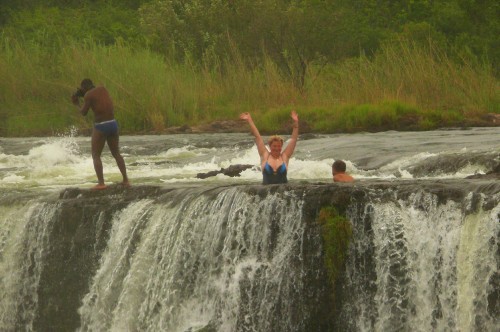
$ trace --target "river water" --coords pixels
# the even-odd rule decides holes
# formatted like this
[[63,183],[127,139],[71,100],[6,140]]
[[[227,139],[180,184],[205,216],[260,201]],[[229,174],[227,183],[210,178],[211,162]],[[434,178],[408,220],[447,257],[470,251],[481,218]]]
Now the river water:
[[[331,163],[340,158],[346,161],[349,173],[359,180],[374,179],[462,178],[468,175],[487,172],[500,162],[500,128],[475,128],[467,130],[440,130],[425,132],[390,132],[328,135],[302,135],[289,165],[289,182],[331,182]],[[261,179],[257,149],[250,134],[188,134],[184,135],[122,136],[120,143],[132,184],[164,184],[186,182],[195,184],[214,183],[259,183]],[[0,138],[0,189],[61,189],[69,186],[92,187],[96,182],[90,151],[90,137],[77,137],[70,134],[56,137],[28,138]],[[195,176],[199,173],[219,170],[235,164],[248,164],[256,166],[242,172],[240,178],[221,175],[201,180]],[[105,178],[108,183],[121,182],[121,176],[109,151],[105,146],[103,157]]]
[[[500,128],[474,128],[466,130],[439,130],[427,132],[392,132],[301,136],[289,165],[289,186],[262,186],[256,147],[250,134],[200,134],[121,137],[121,148],[133,187],[125,190],[115,186],[105,191],[85,191],[96,183],[90,151],[90,138],[71,135],[37,138],[0,138],[0,327],[0,331],[144,331],[203,332],[265,331],[273,332],[378,331],[498,331],[500,326],[499,249],[500,186],[497,180],[462,180],[468,175],[488,173],[500,163]],[[317,218],[324,206],[342,209],[352,228],[352,238],[346,254],[345,268],[335,286],[335,301],[331,297],[331,281],[326,274],[325,244]],[[332,184],[331,165],[336,158],[346,160],[349,172],[358,180],[353,184]],[[214,171],[237,164],[254,165],[236,177],[218,175],[200,180],[196,174]],[[104,172],[107,183],[121,183],[120,172],[106,147],[103,156]]]

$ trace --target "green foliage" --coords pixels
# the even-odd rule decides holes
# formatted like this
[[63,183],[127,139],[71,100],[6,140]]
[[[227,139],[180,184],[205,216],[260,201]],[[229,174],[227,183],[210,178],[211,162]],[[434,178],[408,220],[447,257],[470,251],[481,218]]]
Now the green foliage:
[[121,7],[114,7],[107,4],[102,5],[91,5],[81,8],[39,7],[21,10],[12,13],[9,24],[2,30],[4,34],[14,39],[20,39],[39,44],[46,47],[59,47],[74,40],[86,41],[93,40],[105,44],[111,44],[124,41],[137,45],[145,44],[145,39],[140,35],[139,21],[136,11]]
[[324,258],[324,262],[332,285],[335,285],[339,275],[344,266],[348,253],[348,249],[352,234],[352,228],[351,224],[347,218],[339,213],[334,207],[325,207],[320,210],[317,220],[321,227],[321,231],[323,242]]
[[[325,133],[342,132],[354,132],[365,131],[372,132],[390,130],[429,130],[449,126],[460,126],[464,120],[464,116],[458,112],[451,110],[447,111],[425,110],[396,101],[383,101],[375,104],[345,105],[327,108],[300,108],[301,128],[306,127],[308,131]],[[257,113],[255,118],[262,133],[269,134],[288,132],[290,128],[290,122],[289,118],[290,108],[268,109],[263,113]]]
[[234,55],[235,50],[251,63],[255,59],[259,60],[264,55],[270,57],[284,75],[293,78],[295,85],[299,87],[303,86],[306,70],[309,63],[316,61],[322,62],[333,58],[337,16],[331,1],[285,1],[281,0],[223,1],[181,0],[174,1],[154,1],[141,7],[141,23],[154,47],[159,50],[178,60],[192,59],[206,63],[218,62]]
[[339,103],[352,103],[357,104],[368,103],[372,104],[387,100],[396,100],[426,109],[454,110],[463,114],[472,115],[477,112],[477,106],[486,111],[498,97],[498,80],[493,76],[491,67],[463,56],[459,62],[450,58],[442,48],[431,42],[424,45],[403,40],[384,43],[381,49],[371,58],[361,57],[347,61],[341,65],[325,67],[322,74],[335,84],[323,86],[315,83],[315,90],[310,91],[324,95],[329,92],[338,99]]
[[169,62],[154,52],[144,49],[135,49],[125,44],[103,45],[90,41],[83,44],[68,42],[61,48],[48,49],[42,44],[15,41],[4,35],[0,47],[0,99],[0,135],[38,135],[64,131],[71,125],[84,129],[90,127],[91,119],[81,118],[69,101],[69,97],[83,77],[91,77],[96,83],[105,85],[110,91],[115,102],[116,112],[123,133],[160,132],[170,126],[194,125],[215,120],[237,119],[240,112],[251,111],[262,133],[290,133],[290,110],[296,107],[301,120],[301,132],[310,131],[329,133],[338,132],[421,129],[460,125],[464,119],[488,112],[498,112],[498,82],[492,78],[489,69],[473,63],[464,63],[461,67],[449,61],[438,61],[430,50],[389,45],[372,59],[364,58],[324,67],[318,72],[308,71],[305,92],[295,88],[293,82],[282,77],[276,65],[268,58],[262,68],[253,68],[237,62],[224,63],[225,71]]
[[43,35],[49,38],[69,36],[82,40],[90,37],[97,41],[109,44],[119,40],[124,40],[140,47],[144,46],[144,40],[148,39],[152,49],[175,59],[200,64],[220,64],[237,50],[248,64],[258,65],[264,56],[269,56],[277,64],[281,74],[292,77],[296,86],[303,87],[306,69],[311,65],[329,63],[362,54],[372,56],[382,44],[398,35],[413,36],[421,40],[423,31],[428,37],[438,37],[441,47],[447,44],[459,51],[466,49],[472,54],[493,64],[494,70],[498,75],[500,20],[500,3],[495,0],[472,1],[468,0],[446,0],[442,1],[416,0],[379,1],[373,0],[243,0],[237,1],[215,0],[105,0],[101,1],[57,0],[19,0],[0,2],[0,26],[14,35],[29,39]]
[[291,124],[290,111],[292,110],[283,108],[281,109],[268,109],[260,118],[259,122],[261,125],[261,130],[263,133],[276,134],[279,132],[285,132],[285,128],[287,124]]
[[307,123],[312,131],[328,133],[337,132],[353,132],[366,131],[370,132],[383,130],[424,130],[435,129],[436,126],[457,126],[461,124],[464,119],[462,115],[454,111],[424,111],[413,106],[404,104],[396,101],[385,101],[375,104],[345,105],[329,109],[309,109],[301,110],[301,120]]
[[[251,111],[259,122],[259,130],[272,133],[289,131],[291,108],[296,108],[304,125],[300,129],[324,132],[400,129],[432,129],[440,126],[459,125],[466,119],[477,118],[488,112],[500,113],[499,65],[500,5],[497,1],[444,0],[440,2],[425,0],[379,2],[374,0],[246,0],[236,1],[214,0],[112,0],[83,2],[75,0],[20,0],[0,3],[0,135],[10,135],[50,133],[75,122],[79,128],[88,127],[89,121],[78,117],[67,120],[67,97],[83,77],[90,77],[108,87],[113,95],[122,129],[128,133],[164,130],[168,126],[194,125],[214,120],[236,119],[241,112]],[[29,123],[19,123],[29,113]]]

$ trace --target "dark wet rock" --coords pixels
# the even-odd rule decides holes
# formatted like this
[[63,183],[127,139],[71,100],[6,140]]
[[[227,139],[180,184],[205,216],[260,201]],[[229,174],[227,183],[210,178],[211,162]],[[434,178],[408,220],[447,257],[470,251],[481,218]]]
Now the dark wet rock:
[[321,135],[310,133],[306,133],[304,134],[300,134],[299,136],[299,140],[306,140],[315,139],[321,137]]
[[209,123],[203,124],[196,126],[191,126],[187,125],[170,127],[162,131],[163,134],[176,134],[199,133],[240,133],[249,131],[248,126],[245,121],[239,120],[222,120],[220,121],[216,121]]
[[493,125],[500,125],[500,114],[492,113],[488,113],[481,116],[481,119]]
[[168,191],[167,189],[156,186],[151,186],[143,185],[126,187],[120,184],[114,184],[109,186],[105,189],[99,190],[94,190],[91,188],[81,188],[73,187],[62,190],[59,195],[59,199],[77,199],[100,198],[105,197],[107,198],[118,197],[127,201],[136,199],[140,199],[158,195],[162,192]]
[[[203,133],[249,133],[249,128],[247,122],[242,120],[221,120],[219,121],[214,121],[210,123],[203,124],[196,126],[190,126],[186,125],[178,127],[170,127],[163,131],[167,134]],[[293,128],[292,127],[293,123],[291,121],[283,124],[280,128],[276,128],[277,132],[287,133],[291,133]],[[306,121],[301,120],[300,125],[300,133],[311,133],[312,131],[310,127]],[[272,135],[277,133],[275,132],[269,132],[264,129],[260,132],[264,135]],[[309,136],[305,136],[307,140]],[[316,134],[309,134],[314,136]]]
[[473,118],[469,118],[464,120],[462,126],[465,127],[496,127],[500,126],[500,114],[491,113],[487,113]]
[[496,180],[500,180],[500,163],[498,163],[493,169],[493,170],[484,174],[477,174],[471,175],[466,177],[466,179],[485,179]]
[[220,170],[216,171],[211,171],[204,173],[198,173],[196,177],[202,179],[203,179],[221,174],[232,177],[239,177],[241,172],[247,169],[254,167],[253,165],[243,164],[235,164],[237,165],[232,165],[227,168],[221,168]]
[[[242,120],[219,120],[208,123],[192,126],[186,125],[169,127],[163,130],[153,132],[141,133],[133,133],[136,134],[162,134],[215,133],[249,133],[249,128],[247,123]],[[341,133],[370,132],[381,132],[391,130],[408,131],[419,130],[423,129],[421,125],[422,116],[417,114],[409,114],[401,116],[397,122],[391,122],[383,123],[378,126],[353,128],[339,128],[328,133]],[[441,129],[469,129],[473,127],[495,127],[500,126],[500,114],[492,113],[488,113],[477,117],[466,119],[460,122],[450,123],[436,124]],[[301,139],[308,139],[312,137],[314,131],[311,125],[305,119],[300,119],[299,132],[301,135]],[[267,135],[272,135],[277,133],[291,133],[293,124],[291,120],[283,123],[272,132],[262,129],[260,134]],[[92,133],[88,132],[79,133],[88,136]]]
[[461,153],[443,154],[427,158],[419,162],[412,166],[408,167],[408,171],[416,177],[438,176],[444,174],[453,174],[470,165],[480,165],[491,170],[489,173],[499,173],[498,171],[494,171],[500,163],[500,154],[496,152],[487,153],[481,152],[476,153],[462,154]]
[[408,129],[418,128],[418,124],[421,119],[421,116],[414,114],[412,114],[402,115],[399,121],[399,126],[402,128],[410,128]]
[[192,133],[193,131],[192,127],[191,127],[188,125],[184,125],[182,126],[176,126],[167,128],[164,132],[166,134],[181,134]]
[[209,177],[216,176],[218,174],[222,173],[222,170],[218,170],[220,171],[211,171],[204,173],[198,173],[196,177],[200,179],[204,179]]
[[158,166],[163,165],[178,164],[178,163],[174,161],[167,160],[165,161],[147,162],[136,162],[128,164],[130,166],[139,166],[150,165],[154,165]]
[[251,168],[255,166],[251,165],[242,165],[239,164],[235,165],[231,165],[230,167],[223,169],[223,174],[232,177],[236,177],[240,176],[240,173],[245,170]]

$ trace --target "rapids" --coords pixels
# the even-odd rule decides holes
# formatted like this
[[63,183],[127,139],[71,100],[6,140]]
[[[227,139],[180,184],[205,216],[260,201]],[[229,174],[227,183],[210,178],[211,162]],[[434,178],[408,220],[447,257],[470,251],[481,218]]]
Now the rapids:
[[[500,162],[500,128],[474,128],[467,130],[442,130],[427,132],[396,132],[320,135],[305,134],[300,137],[295,153],[289,164],[289,180],[295,182],[331,181],[331,165],[336,158],[346,161],[349,173],[358,179],[381,179],[462,178],[468,175],[487,172]],[[250,134],[193,134],[189,135],[121,136],[121,151],[124,156],[131,181],[138,184],[154,184],[187,182],[199,184],[257,183],[261,181],[257,149]],[[70,186],[89,187],[96,183],[90,151],[89,137],[74,137],[69,133],[58,137],[35,138],[0,138],[0,187],[6,190],[28,188],[62,189]],[[198,173],[218,170],[236,164],[250,164],[256,167],[244,171],[240,177],[232,178],[222,175],[202,180],[195,178]],[[107,182],[121,182],[121,176],[106,146],[103,153],[104,174]]]
[[[96,192],[87,189],[96,183],[89,151],[89,138],[69,136],[0,140],[0,331],[170,331],[174,332],[293,331],[499,331],[500,303],[499,243],[500,231],[500,180],[464,179],[467,175],[487,173],[500,163],[499,128],[478,128],[469,130],[445,130],[423,133],[364,133],[348,135],[302,135],[289,166],[289,185],[262,186],[257,152],[249,134],[223,134],[121,137],[121,145],[133,187],[126,189],[115,186]],[[349,220],[353,233],[340,276],[333,282],[328,276],[322,228],[317,220],[321,208],[333,206]],[[353,184],[331,183],[331,164],[335,158],[344,159],[357,181]],[[236,164],[254,164],[238,177],[217,176],[201,180],[195,175]],[[105,149],[104,172],[108,183],[119,182],[121,177],[111,157]]]

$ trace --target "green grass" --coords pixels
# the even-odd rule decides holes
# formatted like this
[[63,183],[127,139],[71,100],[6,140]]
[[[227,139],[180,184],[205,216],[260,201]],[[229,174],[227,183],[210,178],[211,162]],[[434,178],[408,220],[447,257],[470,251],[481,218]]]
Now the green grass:
[[432,46],[425,47],[407,43],[387,44],[372,58],[361,57],[322,67],[310,64],[304,89],[297,89],[291,80],[282,76],[274,63],[266,57],[259,65],[249,66],[236,53],[231,59],[222,59],[211,68],[175,62],[147,49],[138,49],[119,42],[107,46],[88,40],[83,43],[70,42],[50,43],[14,40],[2,35],[0,41],[0,136],[18,136],[49,135],[66,131],[71,126],[81,129],[88,129],[93,117],[83,118],[78,114],[69,97],[83,77],[91,77],[96,84],[105,85],[112,94],[122,134],[160,132],[171,126],[196,125],[217,120],[237,119],[241,112],[250,111],[262,133],[281,133],[290,131],[290,110],[297,109],[301,122],[301,132],[310,131],[326,133],[389,130],[427,130],[445,126],[455,126],[489,112],[499,113],[500,95],[499,82],[491,73],[491,66],[464,59],[459,63],[452,61],[441,51]]
[[[452,110],[446,111],[424,110],[396,101],[385,101],[378,104],[345,105],[329,108],[313,108],[300,110],[301,128],[306,127],[306,130],[321,133],[348,132],[391,130],[428,130],[443,126],[459,126],[465,118],[461,113]],[[291,108],[275,110],[271,109],[255,117],[261,132],[270,134],[278,128],[280,132],[288,131],[291,124],[289,113]]]

